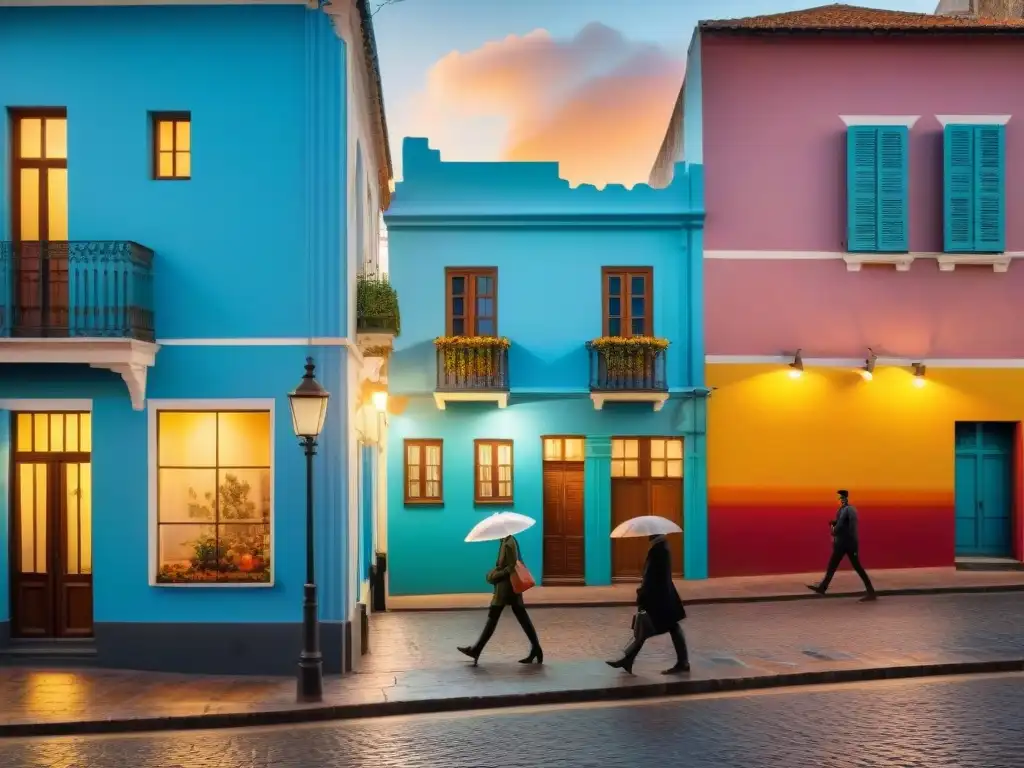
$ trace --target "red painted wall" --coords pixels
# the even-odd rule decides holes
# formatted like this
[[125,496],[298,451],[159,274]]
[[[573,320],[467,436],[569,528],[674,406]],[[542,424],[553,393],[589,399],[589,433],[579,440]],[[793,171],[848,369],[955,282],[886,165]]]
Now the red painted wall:
[[[709,507],[709,577],[824,572],[831,552],[831,540],[828,525],[836,510],[825,507],[807,508],[719,505]],[[895,506],[857,505],[855,499],[850,499],[858,509],[859,517],[861,560],[866,569],[930,567],[948,567],[954,564],[955,515],[953,506]]]

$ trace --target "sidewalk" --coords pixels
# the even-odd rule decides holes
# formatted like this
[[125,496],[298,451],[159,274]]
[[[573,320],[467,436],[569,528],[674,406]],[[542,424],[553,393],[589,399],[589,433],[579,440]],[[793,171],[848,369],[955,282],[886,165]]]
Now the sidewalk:
[[[1024,571],[959,571],[954,568],[931,568],[927,569],[902,569],[871,571],[870,576],[879,593],[885,595],[941,594],[947,593],[988,592],[1024,590]],[[795,575],[718,578],[698,581],[677,580],[676,584],[683,599],[688,605],[816,598],[805,586],[820,581],[822,572]],[[636,585],[627,583],[608,586],[576,587],[537,587],[529,592],[529,605],[558,607],[631,605],[635,600]],[[388,611],[458,610],[484,608],[490,603],[490,592],[484,593],[419,596],[388,596]],[[838,573],[830,589],[832,596],[847,596],[864,590],[853,571],[844,569]]]
[[545,665],[522,666],[515,661],[526,653],[526,643],[512,616],[504,617],[478,668],[473,668],[454,648],[472,641],[481,628],[482,615],[469,611],[398,613],[373,616],[371,649],[359,674],[327,680],[325,702],[317,705],[296,705],[294,679],[179,676],[132,672],[0,669],[0,736],[34,735],[222,727],[672,695],[793,685],[929,675],[1024,670],[1024,612],[1019,594],[896,597],[866,605],[853,600],[825,600],[745,605],[700,605],[690,608],[685,627],[691,648],[692,675],[668,679],[657,673],[673,661],[668,638],[656,638],[645,648],[632,677],[608,668],[602,661],[618,654],[627,638],[631,610],[623,607],[535,611],[534,620],[545,647]]

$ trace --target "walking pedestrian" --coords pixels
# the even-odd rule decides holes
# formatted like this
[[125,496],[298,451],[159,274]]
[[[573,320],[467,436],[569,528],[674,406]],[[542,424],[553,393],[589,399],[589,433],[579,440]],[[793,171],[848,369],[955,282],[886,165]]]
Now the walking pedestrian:
[[634,619],[634,638],[627,647],[622,658],[615,661],[605,662],[611,667],[621,669],[630,674],[636,658],[646,641],[651,637],[666,633],[670,634],[677,658],[676,664],[661,673],[667,675],[690,672],[687,646],[680,622],[687,615],[672,579],[671,555],[664,535],[649,536],[651,543],[643,570],[641,584],[637,591],[637,613]]
[[825,594],[838,567],[844,557],[848,558],[852,566],[864,584],[866,593],[860,602],[876,601],[877,597],[871,581],[859,559],[858,513],[855,507],[849,503],[849,491],[840,488],[837,492],[839,506],[836,517],[830,524],[833,540],[833,551],[823,580],[818,585],[808,585],[809,589],[821,595]]
[[526,610],[522,595],[516,592],[512,583],[512,576],[520,559],[519,545],[513,535],[502,538],[495,568],[490,571],[485,579],[495,587],[485,626],[475,645],[458,647],[459,651],[473,660],[475,666],[485,646],[492,636],[505,607],[510,607],[531,644],[529,655],[518,662],[524,664],[543,663],[543,653],[537,633]]

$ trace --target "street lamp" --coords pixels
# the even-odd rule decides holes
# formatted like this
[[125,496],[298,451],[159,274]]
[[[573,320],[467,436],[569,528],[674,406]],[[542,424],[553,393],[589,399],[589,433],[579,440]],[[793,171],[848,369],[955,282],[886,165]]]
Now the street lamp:
[[312,357],[306,357],[305,372],[299,385],[288,395],[294,431],[304,449],[306,460],[306,582],[304,586],[303,617],[303,646],[299,662],[297,696],[298,702],[317,702],[323,699],[323,669],[322,656],[319,645],[319,632],[317,612],[317,590],[315,581],[314,558],[313,467],[313,458],[316,452],[317,440],[323,428],[330,394],[314,379],[315,364]]

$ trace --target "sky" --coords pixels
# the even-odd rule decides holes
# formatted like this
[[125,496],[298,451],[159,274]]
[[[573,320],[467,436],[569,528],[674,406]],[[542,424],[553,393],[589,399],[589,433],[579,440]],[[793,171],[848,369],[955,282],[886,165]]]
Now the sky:
[[[562,177],[574,184],[635,183],[646,180],[661,142],[684,75],[686,51],[697,21],[712,18],[736,18],[824,5],[821,0],[461,0],[371,0],[396,180],[401,179],[401,149],[403,137],[427,137],[446,161],[558,161]],[[932,13],[938,0],[854,0],[850,3],[878,8]]]

